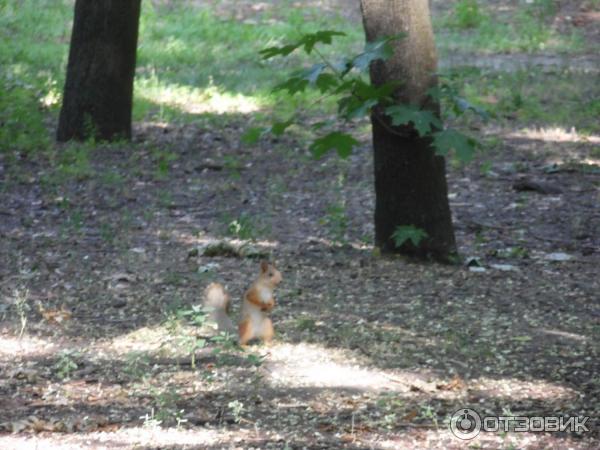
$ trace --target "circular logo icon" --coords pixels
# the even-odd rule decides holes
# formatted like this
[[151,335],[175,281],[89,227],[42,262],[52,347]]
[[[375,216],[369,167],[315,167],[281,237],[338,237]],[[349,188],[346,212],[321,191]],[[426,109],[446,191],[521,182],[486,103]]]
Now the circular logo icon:
[[480,415],[475,410],[463,408],[456,411],[452,416],[450,422],[450,429],[453,434],[460,439],[465,440],[469,440],[475,438],[479,433],[481,429],[482,423]]

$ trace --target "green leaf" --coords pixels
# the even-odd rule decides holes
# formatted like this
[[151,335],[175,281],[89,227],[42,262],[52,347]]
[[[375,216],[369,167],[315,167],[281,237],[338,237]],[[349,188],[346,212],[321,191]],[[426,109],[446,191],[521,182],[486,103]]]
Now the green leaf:
[[364,51],[352,60],[351,65],[360,71],[364,71],[369,68],[372,61],[379,60],[388,60],[393,54],[394,50],[391,44],[392,41],[405,37],[405,34],[401,33],[394,36],[391,36],[378,39],[372,42],[368,42],[365,46]]
[[378,99],[370,99],[362,101],[357,97],[353,95],[349,95],[340,99],[338,103],[338,107],[339,115],[347,120],[351,120],[356,118],[363,117],[369,112],[371,108],[378,104]]
[[299,47],[302,45],[299,43],[287,45],[280,47],[270,47],[259,51],[259,53],[263,59],[268,59],[272,58],[276,56],[286,56],[290,54]]
[[489,115],[487,111],[471,103],[465,99],[457,96],[453,98],[454,102],[454,110],[459,114],[463,114],[466,112],[471,111],[479,116],[484,120],[489,120]]
[[271,126],[270,131],[273,135],[278,136],[284,134],[287,128],[292,125],[293,121],[291,118],[290,120],[283,122],[276,122]]
[[396,126],[405,125],[412,123],[414,127],[421,136],[424,136],[428,134],[435,128],[442,128],[442,123],[436,115],[430,111],[420,109],[414,106],[408,105],[396,105],[386,108],[385,112],[392,120],[392,125]]
[[324,30],[314,33],[310,33],[303,36],[299,42],[300,45],[303,46],[306,53],[310,54],[317,43],[330,44],[332,43],[332,38],[335,36],[345,36],[345,33],[333,30]]
[[323,63],[319,63],[314,65],[309,69],[302,73],[302,78],[308,81],[312,85],[316,84],[317,80],[322,73],[327,67],[327,65]]
[[415,247],[418,247],[422,240],[428,237],[428,235],[426,231],[411,225],[406,226],[397,226],[394,232],[391,236],[395,243],[396,247],[400,247],[406,242],[410,240]]
[[436,153],[443,156],[447,155],[450,151],[454,151],[457,157],[460,161],[467,162],[473,158],[477,145],[477,141],[470,137],[453,129],[447,129],[433,134],[433,143],[436,149]]
[[320,158],[330,150],[335,149],[340,157],[345,158],[351,154],[353,147],[360,143],[355,138],[348,134],[336,131],[328,134],[320,138],[315,139],[310,148],[315,158]]
[[315,84],[322,94],[323,93],[333,90],[333,88],[337,87],[339,83],[337,77],[331,74],[327,73],[321,73],[316,80]]
[[265,131],[265,129],[261,127],[252,127],[245,131],[241,138],[241,142],[247,145],[251,145],[256,144]]
[[294,95],[296,93],[305,91],[309,84],[309,81],[302,77],[298,76],[294,76],[283,82],[275,86],[273,89],[274,92],[281,90],[286,90],[290,95]]

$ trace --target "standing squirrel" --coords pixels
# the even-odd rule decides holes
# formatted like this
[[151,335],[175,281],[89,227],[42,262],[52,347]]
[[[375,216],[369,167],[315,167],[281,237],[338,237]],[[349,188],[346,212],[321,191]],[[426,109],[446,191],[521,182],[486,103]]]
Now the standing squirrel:
[[[263,260],[260,265],[260,272],[258,276],[244,294],[238,331],[240,345],[245,345],[253,339],[259,338],[266,342],[270,342],[274,334],[272,322],[267,314],[275,307],[274,289],[282,280],[282,276],[275,266]],[[204,305],[210,307],[210,320],[216,323],[218,331],[225,331],[233,334],[236,330],[229,315],[229,307],[230,303],[229,296],[223,286],[218,283],[211,283],[204,291]]]

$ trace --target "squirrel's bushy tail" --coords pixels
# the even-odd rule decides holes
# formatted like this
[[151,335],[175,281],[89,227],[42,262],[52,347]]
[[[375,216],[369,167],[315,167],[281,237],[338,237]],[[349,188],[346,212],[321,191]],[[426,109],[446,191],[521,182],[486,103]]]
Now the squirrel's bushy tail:
[[203,305],[209,309],[209,320],[214,323],[215,323],[219,332],[226,332],[232,334],[237,334],[237,329],[229,316],[230,297],[222,284],[218,283],[210,283],[204,291]]
[[229,297],[223,285],[219,283],[211,283],[204,289],[204,306],[210,307],[217,310],[229,310]]

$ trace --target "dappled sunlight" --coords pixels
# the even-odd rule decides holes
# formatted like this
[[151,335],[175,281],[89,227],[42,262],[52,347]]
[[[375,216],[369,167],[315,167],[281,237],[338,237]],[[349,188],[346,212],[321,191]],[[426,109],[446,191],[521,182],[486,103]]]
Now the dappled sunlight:
[[270,357],[265,363],[273,384],[291,387],[318,387],[345,388],[365,390],[407,391],[410,387],[397,380],[397,374],[388,373],[382,370],[364,368],[359,366],[358,361],[350,359],[347,355],[340,351],[330,348],[326,348],[318,345],[300,343],[302,344],[287,344],[277,345],[270,349]]
[[472,393],[477,392],[479,396],[483,396],[491,398],[503,398],[515,401],[522,400],[538,400],[552,402],[560,399],[565,400],[572,399],[578,396],[578,392],[573,389],[552,382],[540,380],[526,381],[514,378],[494,378],[482,377],[468,381],[468,387]]
[[[212,236],[201,234],[196,235],[183,231],[172,230],[171,236],[179,242],[188,245],[195,245],[202,249],[211,244],[214,244],[220,242],[227,242],[235,247],[239,247],[249,243],[247,240],[233,238],[221,239]],[[279,246],[280,242],[263,239],[252,240],[252,244],[261,247],[275,248]]]
[[368,391],[391,391],[402,393],[403,397],[421,395],[425,394],[437,398],[462,398],[465,394],[465,389],[472,393],[477,392],[479,396],[493,398],[498,397],[516,400],[534,399],[546,401],[553,401],[557,399],[572,399],[578,395],[575,390],[547,381],[525,381],[514,378],[480,378],[463,380],[459,377],[449,381],[427,369],[386,371],[381,369],[363,367],[359,362],[341,351],[312,344],[278,344],[270,349],[270,354],[265,364],[274,385],[304,388],[310,387],[352,389]]
[[93,349],[95,353],[101,352],[110,355],[116,355],[120,357],[129,352],[156,352],[160,350],[162,345],[170,339],[167,331],[162,327],[143,327],[136,330],[113,338],[107,341],[96,344]]
[[27,357],[27,358],[48,356],[56,353],[58,346],[55,344],[39,338],[27,336],[20,337],[22,338],[9,336],[0,336],[0,359],[20,357]]
[[508,449],[517,448],[524,449],[528,448],[535,449],[569,449],[573,450],[595,448],[590,446],[590,442],[578,436],[574,437],[549,433],[519,432],[500,433],[496,432],[480,432],[478,436],[470,440],[461,440],[454,436],[445,424],[439,424],[437,428],[434,426],[409,428],[400,434],[380,435],[375,445],[371,445],[370,448],[385,450],[424,448],[430,448],[450,450],[457,449]]
[[170,84],[153,79],[141,79],[136,82],[135,92],[136,96],[159,105],[176,108],[186,113],[193,114],[213,113],[217,114],[236,113],[248,114],[262,109],[259,98],[226,92],[213,85],[203,88]]
[[36,448],[48,450],[58,449],[62,450],[88,448],[138,448],[138,446],[150,446],[154,448],[158,446],[171,448],[183,446],[194,446],[192,447],[215,445],[222,440],[222,433],[218,430],[199,429],[195,431],[190,431],[171,428],[165,429],[158,427],[135,427],[121,430],[117,432],[100,432],[69,434],[57,433],[40,436],[34,435],[26,439],[22,436],[6,436],[0,437],[0,448],[7,449],[29,449]]
[[600,144],[600,135],[588,135],[580,133],[572,128],[569,130],[562,127],[547,127],[543,128],[525,128],[508,134],[507,137],[535,140],[539,140],[547,142],[572,143],[587,143]]

